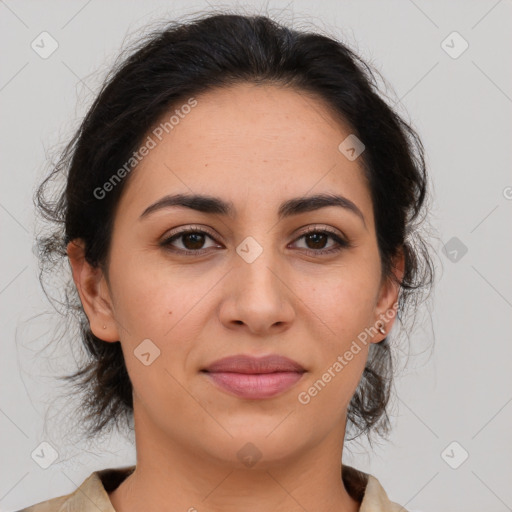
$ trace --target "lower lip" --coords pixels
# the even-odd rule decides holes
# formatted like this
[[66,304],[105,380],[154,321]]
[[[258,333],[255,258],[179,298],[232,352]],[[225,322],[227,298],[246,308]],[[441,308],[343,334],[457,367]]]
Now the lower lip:
[[279,372],[263,374],[248,374],[225,372],[206,372],[207,375],[221,388],[238,397],[249,399],[263,399],[273,397],[289,389],[302,378],[303,373],[293,372]]

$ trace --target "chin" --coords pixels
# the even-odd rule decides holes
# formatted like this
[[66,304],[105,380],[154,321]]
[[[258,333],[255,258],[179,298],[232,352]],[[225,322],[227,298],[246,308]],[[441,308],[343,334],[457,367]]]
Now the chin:
[[[291,432],[285,428],[280,432],[270,429],[249,429],[245,428],[238,432],[229,430],[233,437],[224,436],[213,445],[203,446],[212,456],[223,464],[233,465],[240,469],[267,469],[288,462],[306,448],[307,442],[294,439]],[[280,421],[276,421],[272,427],[274,430]]]

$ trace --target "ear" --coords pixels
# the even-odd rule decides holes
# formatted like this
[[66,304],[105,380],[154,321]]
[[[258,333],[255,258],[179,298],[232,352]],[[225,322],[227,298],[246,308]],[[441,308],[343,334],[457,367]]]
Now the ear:
[[108,342],[112,342],[119,341],[119,337],[111,298],[108,284],[102,270],[98,267],[92,267],[85,259],[85,245],[81,239],[77,239],[68,243],[67,248],[67,253],[72,270],[73,279],[78,291],[83,308],[88,318],[91,330],[96,337]]
[[[392,261],[392,267],[391,271],[395,278],[392,276],[385,277],[380,288],[375,310],[375,315],[374,330],[376,332],[371,341],[375,343],[382,341],[389,333],[394,323],[398,310],[398,297],[400,289],[399,283],[402,281],[405,267],[405,255],[401,248]],[[381,333],[380,328],[385,332]]]

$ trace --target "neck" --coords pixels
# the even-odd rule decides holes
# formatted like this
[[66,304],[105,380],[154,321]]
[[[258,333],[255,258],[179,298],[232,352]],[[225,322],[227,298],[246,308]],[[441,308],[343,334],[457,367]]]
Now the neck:
[[138,510],[159,510],[200,512],[206,510],[213,512],[233,512],[246,509],[249,503],[252,512],[267,512],[272,509],[287,512],[302,512],[306,511],[325,512],[358,512],[360,503],[350,496],[343,484],[341,476],[341,460],[343,432],[336,431],[318,445],[306,448],[301,453],[270,461],[261,459],[251,467],[240,469],[225,461],[219,461],[182,444],[169,442],[169,438],[134,411],[137,453],[136,470],[108,495],[116,512],[134,512]]

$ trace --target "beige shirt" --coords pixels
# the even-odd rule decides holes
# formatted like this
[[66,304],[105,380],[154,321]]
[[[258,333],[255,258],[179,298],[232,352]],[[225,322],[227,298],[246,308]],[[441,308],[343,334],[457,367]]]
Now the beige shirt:
[[[107,494],[118,487],[125,478],[135,469],[135,465],[118,468],[109,468],[93,472],[75,491],[69,494],[38,503],[17,512],[116,512]],[[408,512],[405,508],[391,501],[377,479],[371,475],[364,473],[349,466],[343,465],[342,478],[348,493],[355,499],[361,503],[359,512]]]

